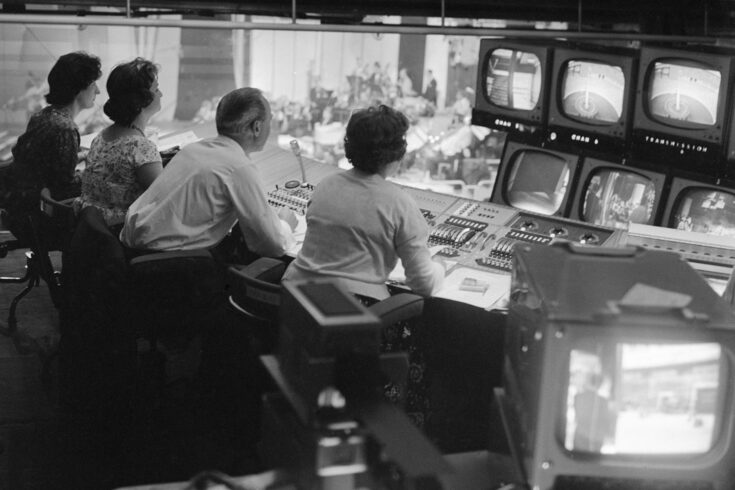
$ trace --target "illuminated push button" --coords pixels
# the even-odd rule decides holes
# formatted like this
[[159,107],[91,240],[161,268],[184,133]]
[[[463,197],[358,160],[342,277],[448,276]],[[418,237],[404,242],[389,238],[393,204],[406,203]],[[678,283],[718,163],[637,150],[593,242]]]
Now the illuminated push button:
[[520,228],[521,230],[526,231],[532,231],[538,228],[538,226],[536,222],[529,220],[528,220],[521,223]]
[[561,227],[554,227],[549,230],[549,236],[554,237],[564,237],[568,235],[568,231],[565,228]]
[[592,233],[584,233],[580,238],[580,243],[585,244],[590,244],[590,245],[599,243],[599,237],[596,235]]

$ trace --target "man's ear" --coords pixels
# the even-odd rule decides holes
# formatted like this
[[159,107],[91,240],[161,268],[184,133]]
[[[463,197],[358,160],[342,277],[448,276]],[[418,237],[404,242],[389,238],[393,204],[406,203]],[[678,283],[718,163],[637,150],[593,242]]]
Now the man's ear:
[[254,135],[257,137],[261,131],[262,127],[262,124],[260,120],[257,120],[253,122],[252,126]]

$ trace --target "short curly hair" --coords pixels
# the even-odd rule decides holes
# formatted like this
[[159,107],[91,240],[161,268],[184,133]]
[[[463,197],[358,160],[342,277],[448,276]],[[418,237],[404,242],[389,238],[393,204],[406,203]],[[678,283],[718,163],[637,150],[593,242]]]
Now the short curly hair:
[[127,126],[131,124],[144,108],[151,104],[154,99],[154,95],[150,90],[158,75],[158,68],[154,63],[139,57],[132,61],[115,66],[109,76],[106,86],[109,98],[103,108],[105,114],[113,121],[121,125]]
[[384,105],[357,110],[352,115],[347,125],[345,140],[345,153],[348,160],[354,167],[368,174],[376,174],[389,164],[402,158],[406,151],[406,143],[405,136],[409,126],[409,122],[405,115],[396,110]]
[[44,96],[46,100],[50,105],[65,106],[73,102],[77,95],[102,76],[100,58],[81,51],[61,55],[49,72],[47,79],[49,87],[49,93]]

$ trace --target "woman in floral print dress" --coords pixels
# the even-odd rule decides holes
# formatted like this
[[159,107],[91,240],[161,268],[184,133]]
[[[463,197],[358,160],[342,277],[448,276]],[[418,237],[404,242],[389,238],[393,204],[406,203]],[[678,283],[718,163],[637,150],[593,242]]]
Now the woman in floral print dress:
[[145,130],[148,121],[161,107],[161,93],[158,87],[157,66],[147,60],[138,58],[130,62],[121,64],[113,68],[107,83],[109,99],[104,106],[104,112],[114,123],[102,131],[93,141],[88,155],[86,168],[82,176],[82,193],[76,204],[80,208],[93,205],[101,210],[107,224],[112,228],[121,227],[128,207],[153,181],[162,171],[162,160],[155,143],[146,137]]

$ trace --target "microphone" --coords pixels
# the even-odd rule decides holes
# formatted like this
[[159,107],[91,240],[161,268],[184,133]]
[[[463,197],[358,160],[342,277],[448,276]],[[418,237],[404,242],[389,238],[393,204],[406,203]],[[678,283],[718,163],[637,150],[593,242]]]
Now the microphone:
[[302,178],[301,186],[306,186],[307,184],[305,169],[303,160],[301,154],[301,150],[298,141],[294,139],[290,141],[290,146],[292,151],[298,160],[300,166]]

